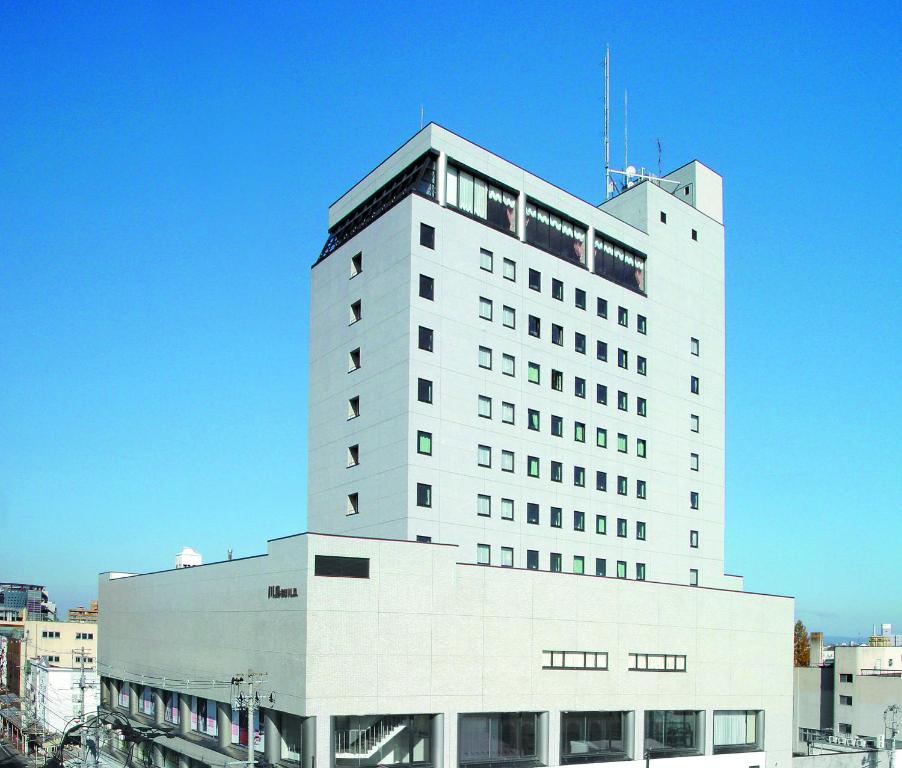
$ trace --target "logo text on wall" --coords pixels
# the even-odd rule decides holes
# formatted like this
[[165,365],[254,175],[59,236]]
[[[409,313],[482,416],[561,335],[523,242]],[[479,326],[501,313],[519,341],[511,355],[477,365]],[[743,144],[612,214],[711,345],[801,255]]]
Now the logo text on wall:
[[272,599],[285,598],[294,598],[298,597],[298,592],[296,587],[282,587],[278,585],[273,585],[268,587],[268,598]]

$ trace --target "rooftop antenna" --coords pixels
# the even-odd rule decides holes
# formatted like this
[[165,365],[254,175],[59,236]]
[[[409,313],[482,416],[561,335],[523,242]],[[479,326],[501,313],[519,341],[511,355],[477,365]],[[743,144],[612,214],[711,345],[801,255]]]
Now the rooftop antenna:
[[662,142],[660,138],[657,139],[658,163],[658,177],[662,176]]
[[[630,167],[628,161],[628,92],[625,88],[624,93],[624,170],[629,174]],[[624,188],[629,187],[629,175],[626,174],[624,181]]]
[[424,116],[424,108],[422,104],[421,103],[420,112],[420,129],[422,130],[423,126]]
[[604,182],[605,184],[604,195],[605,200],[612,198],[613,187],[610,172],[610,153],[609,130],[609,86],[610,58],[609,45],[606,45],[604,61],[604,155],[605,173]]

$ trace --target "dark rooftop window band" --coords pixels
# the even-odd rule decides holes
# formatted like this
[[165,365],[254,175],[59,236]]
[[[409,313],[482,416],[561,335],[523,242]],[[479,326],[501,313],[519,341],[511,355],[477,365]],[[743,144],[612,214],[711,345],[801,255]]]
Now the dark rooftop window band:
[[448,163],[446,175],[446,205],[474,218],[514,237],[517,237],[517,193],[501,186],[490,180],[457,164]]
[[315,576],[346,578],[369,578],[369,558],[317,555],[315,557],[314,572]]

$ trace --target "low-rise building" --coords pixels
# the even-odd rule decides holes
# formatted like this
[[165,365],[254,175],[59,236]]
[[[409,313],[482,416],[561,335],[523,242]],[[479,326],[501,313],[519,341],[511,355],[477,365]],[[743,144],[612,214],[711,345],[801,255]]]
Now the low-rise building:
[[88,608],[81,606],[69,609],[68,614],[68,618],[70,622],[91,622],[96,623],[98,619],[99,608],[97,600],[91,600]]

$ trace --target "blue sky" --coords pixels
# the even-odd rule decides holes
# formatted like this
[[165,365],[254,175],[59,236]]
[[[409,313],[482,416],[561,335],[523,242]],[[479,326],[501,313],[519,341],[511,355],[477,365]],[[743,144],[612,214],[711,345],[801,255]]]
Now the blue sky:
[[[746,4],[472,4],[210,3],[48,4],[5,2],[0,11],[0,578],[45,582],[63,608],[95,596],[98,571],[167,568],[180,547],[191,544],[210,559],[263,552],[265,539],[305,529],[308,272],[326,237],[326,206],[420,127],[420,104],[432,119],[584,198],[601,199],[602,58],[606,41],[613,51],[612,95],[630,89],[630,161],[657,168],[657,138],[662,139],[664,171],[697,157],[724,175],[727,231],[728,369],[727,571],[745,574],[747,589],[797,595],[797,612],[812,627],[840,634],[865,634],[876,621],[902,622],[898,569],[902,488],[900,365],[900,66],[895,53],[902,26],[898,4]],[[622,110],[614,106],[612,156],[621,158]]]

